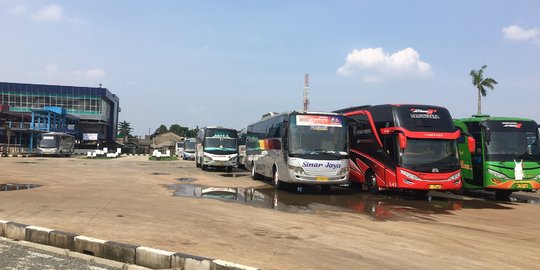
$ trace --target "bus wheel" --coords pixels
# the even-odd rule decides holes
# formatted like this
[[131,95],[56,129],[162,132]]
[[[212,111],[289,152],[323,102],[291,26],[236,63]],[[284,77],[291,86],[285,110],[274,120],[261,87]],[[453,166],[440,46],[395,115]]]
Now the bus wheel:
[[200,165],[202,170],[204,171],[208,170],[208,167],[206,165],[202,164]]
[[253,180],[259,180],[261,178],[259,174],[258,174],[255,169],[255,165],[253,162],[251,170],[251,176]]
[[232,171],[232,166],[227,166],[226,169],[228,174],[230,174]]
[[366,176],[366,182],[367,188],[370,193],[375,195],[379,193],[380,191],[379,186],[378,188],[376,177],[374,173],[373,172],[369,172]]
[[498,190],[496,191],[495,192],[495,198],[498,200],[508,200],[510,195],[511,195],[513,191],[509,190]]
[[273,176],[272,178],[274,187],[277,189],[283,189],[284,185],[284,183],[279,180],[279,174],[277,168],[274,168],[273,172]]

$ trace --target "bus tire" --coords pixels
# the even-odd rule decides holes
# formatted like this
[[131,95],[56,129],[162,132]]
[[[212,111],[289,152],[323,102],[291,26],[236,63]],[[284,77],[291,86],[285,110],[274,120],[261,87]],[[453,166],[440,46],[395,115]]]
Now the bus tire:
[[208,170],[208,166],[207,166],[203,164],[200,165],[200,166],[203,171],[207,171]]
[[261,179],[261,175],[256,172],[255,168],[255,164],[253,163],[252,162],[251,172],[251,176],[253,180],[259,180]]
[[496,191],[495,192],[495,198],[498,200],[508,200],[510,195],[514,192],[510,190],[498,190]]
[[279,180],[279,173],[276,167],[274,166],[273,170],[272,179],[273,184],[276,189],[283,189],[285,185],[282,181]]
[[366,185],[368,190],[371,194],[376,195],[380,193],[380,188],[379,188],[377,183],[376,176],[373,171],[369,171],[366,175]]

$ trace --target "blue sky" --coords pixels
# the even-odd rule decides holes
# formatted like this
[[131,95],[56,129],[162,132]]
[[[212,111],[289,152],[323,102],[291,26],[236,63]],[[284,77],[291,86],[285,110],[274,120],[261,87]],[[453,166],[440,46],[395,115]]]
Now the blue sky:
[[240,129],[269,111],[301,110],[304,74],[310,74],[310,110],[327,111],[364,104],[399,103],[431,104],[446,106],[454,117],[466,117],[476,112],[476,94],[469,75],[469,71],[488,64],[486,75],[500,82],[482,102],[483,112],[491,115],[530,117],[540,122],[540,1],[96,1],[0,1],[0,81],[87,86],[96,86],[100,83],[119,96],[122,109],[120,119],[131,123],[137,135],[144,135],[161,125],[178,124],[192,128],[196,126],[219,125]]

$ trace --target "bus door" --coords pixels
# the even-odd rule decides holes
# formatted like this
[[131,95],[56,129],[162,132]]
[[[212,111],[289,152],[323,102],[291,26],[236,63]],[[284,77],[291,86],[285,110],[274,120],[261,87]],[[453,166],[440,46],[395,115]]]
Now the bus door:
[[478,186],[484,186],[484,182],[483,177],[484,179],[483,168],[484,160],[482,148],[484,133],[484,129],[482,129],[482,133],[478,132],[475,133],[471,132],[471,134],[476,141],[475,149],[471,156],[471,160],[473,172],[473,178],[471,184]]
[[397,136],[396,132],[392,134],[386,135],[384,137],[384,149],[385,151],[383,160],[384,164],[384,176],[385,182],[387,187],[397,187],[396,167],[397,149],[396,140]]

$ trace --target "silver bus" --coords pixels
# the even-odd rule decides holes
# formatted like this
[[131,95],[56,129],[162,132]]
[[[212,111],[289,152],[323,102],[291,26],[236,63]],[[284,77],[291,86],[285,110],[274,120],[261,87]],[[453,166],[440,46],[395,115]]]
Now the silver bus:
[[196,139],[196,147],[195,156],[196,166],[202,168],[200,169],[205,170],[209,167],[221,167],[226,168],[229,173],[233,167],[237,167],[238,159],[237,137],[238,137],[237,131],[238,130],[214,126],[216,127],[206,127],[199,130]]
[[329,191],[331,186],[348,183],[349,177],[348,135],[346,118],[342,114],[315,112],[298,112],[278,113],[270,113],[263,115],[262,120],[247,126],[246,143],[246,153],[247,157],[246,168],[251,171],[252,179],[259,179],[263,177],[271,178],[274,186],[279,189],[283,187],[285,183],[313,185],[319,185],[323,191]]
[[40,138],[38,145],[38,150],[41,155],[49,155],[66,156],[70,156],[74,151],[75,141],[75,137],[71,135],[66,133],[54,132],[47,133],[41,133]]

